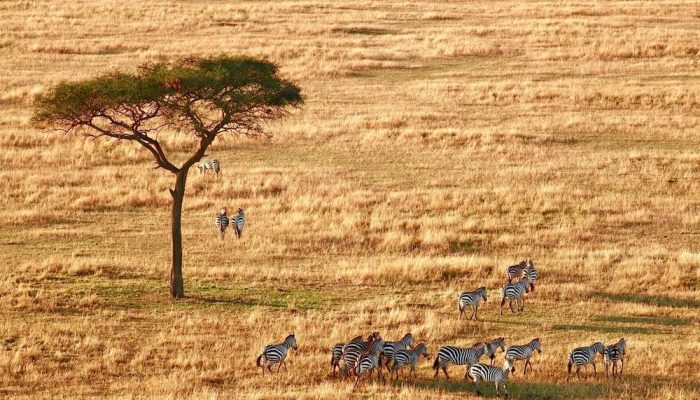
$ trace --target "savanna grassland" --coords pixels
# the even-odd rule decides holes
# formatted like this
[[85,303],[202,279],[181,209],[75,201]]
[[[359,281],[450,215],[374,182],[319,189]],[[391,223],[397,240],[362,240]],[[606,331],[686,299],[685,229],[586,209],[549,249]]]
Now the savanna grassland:
[[[442,344],[469,345],[481,339],[505,335],[507,344],[521,344],[539,336],[543,352],[533,357],[534,374],[522,377],[522,362],[507,388],[516,399],[697,399],[700,395],[700,196],[700,10],[696,1],[471,1],[467,2],[375,1],[290,1],[268,2],[172,1],[98,1],[0,1],[0,397],[21,398],[477,398],[473,386],[460,379],[464,369],[452,367],[452,381],[432,380],[432,358],[420,362],[416,381],[393,384],[366,383],[353,393],[350,382],[330,378],[330,346],[374,329],[393,341],[407,332],[428,343],[431,357]],[[33,98],[55,84],[118,70],[133,71],[146,61],[222,53],[262,56],[280,64],[284,75],[302,86],[307,105],[270,127],[271,139],[226,138],[215,143],[208,155],[222,160],[223,177],[190,176],[183,219],[186,300],[173,301],[168,297],[170,174],[153,168],[151,156],[138,147],[37,129],[31,122]],[[564,383],[569,349],[600,340],[611,343],[622,337],[629,341],[624,378],[604,380],[600,361],[597,380]],[[497,313],[505,266],[532,257],[540,270],[537,290],[528,296],[524,314]],[[254,361],[265,344],[279,341],[295,331],[301,349],[288,355],[288,372],[262,376]],[[218,240],[213,218],[223,205],[246,208],[247,224],[243,240]],[[457,294],[485,285],[490,297],[480,310],[481,323],[458,320]],[[182,159],[194,146],[184,134],[163,138],[168,152]],[[481,385],[487,396],[494,396],[493,386]]]

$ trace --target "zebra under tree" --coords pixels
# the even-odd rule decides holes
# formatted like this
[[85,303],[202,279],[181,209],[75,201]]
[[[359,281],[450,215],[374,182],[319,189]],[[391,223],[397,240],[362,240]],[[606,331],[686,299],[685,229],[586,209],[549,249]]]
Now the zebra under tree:
[[[298,86],[278,76],[278,66],[268,61],[245,57],[233,57],[224,55],[205,58],[188,58],[172,62],[147,63],[135,73],[113,72],[94,78],[76,82],[59,84],[36,98],[33,122],[68,133],[79,132],[90,138],[102,137],[120,142],[136,142],[152,154],[157,168],[161,168],[175,175],[175,185],[169,190],[173,200],[171,218],[172,260],[170,278],[170,293],[173,298],[184,298],[183,264],[181,218],[188,171],[205,156],[208,148],[220,134],[228,133],[249,136],[259,136],[265,134],[263,123],[284,116],[289,107],[299,106],[304,103]],[[160,137],[185,133],[195,149],[179,166],[174,163],[173,156],[161,144]]]

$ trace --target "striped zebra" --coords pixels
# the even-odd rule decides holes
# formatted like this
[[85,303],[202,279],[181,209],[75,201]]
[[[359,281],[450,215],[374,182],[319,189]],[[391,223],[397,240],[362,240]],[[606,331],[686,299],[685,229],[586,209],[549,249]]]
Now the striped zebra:
[[616,374],[617,368],[617,361],[621,361],[621,367],[619,372],[622,376],[624,367],[624,357],[626,353],[626,340],[622,337],[617,343],[610,345],[606,347],[603,354],[606,373],[606,377],[608,376],[608,372],[610,364],[612,364],[612,372],[613,378]]
[[530,284],[528,278],[522,278],[518,283],[512,284],[511,283],[504,285],[502,289],[503,295],[502,300],[500,306],[500,313],[502,316],[502,310],[505,303],[506,299],[508,299],[510,308],[512,312],[516,312],[513,308],[513,300],[517,301],[516,302],[516,308],[518,305],[518,301],[522,302],[520,306],[517,311],[523,311],[525,302],[524,297],[527,292],[529,292]]
[[447,372],[447,366],[451,363],[457,365],[467,365],[467,369],[465,373],[465,380],[468,376],[469,372],[469,367],[479,362],[480,358],[484,355],[485,349],[485,342],[480,342],[470,348],[463,348],[451,346],[444,346],[439,349],[435,360],[433,364],[433,368],[435,371],[434,378],[438,378],[437,377],[441,368],[447,380],[449,376]]
[[409,378],[413,372],[415,378],[415,367],[421,355],[428,359],[429,356],[426,343],[421,342],[413,349],[400,350],[395,353],[391,372],[395,374],[395,379],[398,380],[401,369],[406,365],[410,365]]
[[471,375],[477,394],[481,395],[478,389],[477,383],[480,379],[486,382],[494,382],[496,387],[496,395],[498,395],[499,387],[503,382],[503,389],[506,395],[508,394],[505,383],[507,380],[510,372],[515,372],[515,368],[512,364],[512,360],[506,359],[504,362],[503,368],[500,368],[486,364],[480,363],[473,365],[469,368],[469,374]]
[[[507,349],[505,357],[513,361],[513,365],[515,360],[525,360],[525,365],[523,374],[526,374],[528,364],[532,372],[532,368],[530,358],[536,349],[537,353],[541,353],[541,346],[539,338],[535,338],[527,344],[525,345],[512,346]],[[515,369],[513,372],[515,373]]]
[[463,292],[459,297],[458,301],[458,305],[460,313],[460,319],[465,312],[466,306],[470,306],[473,311],[472,315],[469,318],[469,320],[473,319],[478,320],[478,307],[481,300],[487,301],[487,291],[485,287],[479,287],[476,291],[470,292]]
[[344,343],[338,343],[336,344],[335,344],[331,351],[331,361],[332,375],[335,376],[336,372],[336,368],[340,368],[339,364],[342,357],[343,351]]
[[202,160],[198,165],[198,167],[200,175],[204,174],[208,171],[213,171],[217,176],[218,177],[220,173],[220,163],[218,159],[212,159],[210,160]]
[[530,291],[534,291],[535,289],[535,283],[537,279],[538,275],[538,273],[535,267],[534,260],[530,259],[527,267],[524,271],[524,274],[526,278],[528,278],[530,285]]
[[393,360],[394,355],[397,351],[406,349],[412,347],[414,344],[414,339],[411,333],[407,333],[399,341],[395,341],[385,342],[383,347],[380,352],[379,357],[380,365],[387,368],[389,372],[391,369],[391,364]]
[[238,214],[233,216],[231,219],[231,224],[236,234],[237,238],[241,238],[243,231],[243,230],[245,223],[244,209],[243,208],[239,208],[238,210]]
[[523,260],[517,264],[509,266],[507,269],[507,275],[508,283],[512,283],[512,280],[515,279],[520,280],[523,276],[524,271],[527,266],[527,261]]
[[495,361],[496,352],[499,347],[503,353],[506,350],[505,345],[505,341],[504,337],[500,337],[490,341],[484,341],[485,345],[485,353],[490,359],[491,365],[493,365]]
[[272,372],[271,368],[274,364],[278,364],[277,372],[279,372],[281,367],[284,365],[286,371],[285,361],[289,348],[298,349],[298,346],[294,334],[289,334],[282,343],[275,345],[267,345],[264,349],[261,355],[257,358],[256,363],[258,367],[262,368],[263,375],[266,366],[268,371]]
[[224,205],[224,207],[222,207],[221,212],[217,215],[216,220],[216,225],[219,231],[221,240],[224,240],[225,232],[225,231],[229,224],[229,219],[227,215],[227,209]]
[[576,365],[576,374],[578,379],[580,380],[580,370],[581,366],[584,366],[586,374],[585,379],[588,377],[587,368],[588,363],[593,365],[594,375],[596,375],[596,369],[595,362],[596,354],[599,353],[603,355],[605,347],[602,342],[596,342],[590,346],[575,348],[570,354],[567,369],[568,373],[567,376],[567,383],[569,380],[573,365]]
[[357,387],[362,376],[369,373],[370,377],[373,370],[377,370],[378,380],[383,380],[382,372],[382,367],[379,361],[380,352],[381,352],[385,344],[383,340],[379,339],[372,342],[371,346],[367,352],[359,360],[355,368],[355,372],[356,378],[354,386]]
[[343,346],[342,355],[341,359],[344,363],[343,367],[341,370],[344,376],[352,372],[354,372],[357,362],[360,358],[370,347],[374,341],[382,339],[378,332],[374,332],[368,336],[367,341],[362,340],[362,336],[358,336]]

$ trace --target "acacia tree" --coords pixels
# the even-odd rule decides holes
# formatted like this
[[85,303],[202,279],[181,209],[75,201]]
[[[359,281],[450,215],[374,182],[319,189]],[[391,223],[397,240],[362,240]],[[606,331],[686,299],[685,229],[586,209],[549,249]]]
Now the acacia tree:
[[[113,73],[78,82],[62,83],[36,98],[34,121],[45,127],[54,128],[66,133],[77,132],[88,137],[138,143],[152,154],[157,168],[162,168],[175,176],[174,187],[169,191],[173,198],[171,227],[172,243],[172,261],[170,277],[170,291],[173,298],[184,298],[181,223],[181,217],[188,170],[205,156],[208,148],[220,134],[226,133],[251,136],[264,134],[263,123],[284,116],[290,107],[300,106],[303,101],[299,87],[279,76],[277,66],[269,61],[240,57],[219,56],[207,58],[195,58],[144,65],[135,73]],[[196,148],[178,165],[159,140],[165,136],[179,133],[189,135],[196,144]]]

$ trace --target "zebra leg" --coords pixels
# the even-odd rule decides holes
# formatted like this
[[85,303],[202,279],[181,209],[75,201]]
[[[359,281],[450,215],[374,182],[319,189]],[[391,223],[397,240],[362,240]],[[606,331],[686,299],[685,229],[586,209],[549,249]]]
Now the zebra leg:
[[588,374],[587,370],[588,364],[586,364],[584,368],[585,368],[585,376],[584,380],[587,380],[588,376]]
[[500,381],[499,380],[495,380],[496,394],[497,397],[499,393],[499,385]]
[[281,368],[283,363],[281,362],[279,363],[278,364],[277,373],[281,372],[280,371],[280,367]]
[[473,312],[470,318],[470,320],[474,319],[474,318],[476,315],[476,311],[477,309],[472,305],[469,306],[472,308]]
[[505,295],[502,299],[500,306],[500,315],[502,315],[502,310],[505,303],[506,298]]
[[446,378],[447,379],[449,380],[450,379],[449,376],[447,372],[446,366],[443,366],[442,369]]
[[577,365],[576,368],[576,374],[579,381],[581,380],[580,375],[580,366]]
[[621,363],[620,376],[622,376],[624,368],[624,355],[623,353],[623,358],[620,359]]
[[509,306],[513,314],[514,312],[515,314],[515,312],[514,308],[513,310],[512,299],[509,299]]
[[593,369],[594,373],[594,377],[598,376],[597,375],[597,372],[595,362],[592,362]]
[[268,364],[267,368],[270,373],[273,373],[272,368],[272,364]]
[[530,358],[526,359],[524,369],[523,374],[526,375],[528,363],[529,363],[529,359]]
[[459,309],[460,313],[459,318],[461,320],[464,313],[464,307],[460,306]]
[[470,375],[469,370],[471,366],[469,365],[468,364],[465,373],[464,379],[468,379],[473,380],[474,378]]
[[521,305],[520,310],[521,312],[524,311],[525,299],[526,298],[521,298]]

